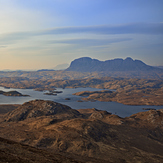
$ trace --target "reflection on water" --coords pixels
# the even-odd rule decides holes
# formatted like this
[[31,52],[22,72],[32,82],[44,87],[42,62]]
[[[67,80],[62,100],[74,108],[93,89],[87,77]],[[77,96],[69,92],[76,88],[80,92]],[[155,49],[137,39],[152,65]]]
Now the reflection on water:
[[[90,88],[68,88],[64,89],[60,88],[57,88],[57,91],[63,91],[63,93],[60,93],[56,95],[58,96],[47,95],[43,94],[46,92],[33,91],[35,90],[29,89],[8,89],[1,87],[0,86],[0,90],[7,91],[5,92],[15,90],[23,94],[30,95],[30,97],[17,97],[0,95],[0,104],[22,104],[25,102],[36,99],[49,100],[61,103],[69,106],[74,109],[97,108],[95,109],[104,110],[105,110],[114,114],[116,114],[122,117],[130,116],[131,115],[138,112],[144,111],[146,111],[141,109],[144,108],[148,108],[163,109],[163,106],[133,106],[125,105],[115,102],[102,102],[98,101],[92,102],[77,102],[82,98],[79,96],[71,95],[74,93],[82,91],[95,91],[100,90],[102,89]],[[65,100],[65,98],[70,98],[70,100]]]

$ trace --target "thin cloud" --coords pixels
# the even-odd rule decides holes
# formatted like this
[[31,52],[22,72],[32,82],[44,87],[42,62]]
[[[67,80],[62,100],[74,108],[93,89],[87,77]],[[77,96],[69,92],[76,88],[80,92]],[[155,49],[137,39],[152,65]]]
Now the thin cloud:
[[113,25],[106,25],[96,26],[78,27],[70,27],[56,28],[48,30],[43,31],[37,34],[49,35],[50,34],[64,34],[81,33],[86,33],[107,35],[114,34],[151,34],[149,35],[156,34],[163,34],[163,23],[134,23],[132,24]]
[[36,35],[36,33],[32,32],[14,32],[16,33],[12,33],[4,34],[0,35],[0,44],[10,44],[14,43],[18,41],[24,40],[28,38],[32,37]]
[[48,43],[52,44],[61,43],[65,44],[78,45],[87,47],[88,46],[97,46],[106,45],[119,42],[128,41],[132,40],[132,38],[118,38],[116,39],[73,39],[61,40],[49,41]]
[[14,41],[18,41],[26,39],[37,36],[52,35],[74,34],[81,33],[90,34],[103,35],[107,35],[126,34],[141,34],[154,35],[158,35],[163,34],[163,23],[135,23],[133,24],[112,25],[104,25],[98,26],[72,27],[64,27],[51,29],[39,31],[27,32],[19,32],[11,33],[0,35],[0,44],[11,44],[16,42]]

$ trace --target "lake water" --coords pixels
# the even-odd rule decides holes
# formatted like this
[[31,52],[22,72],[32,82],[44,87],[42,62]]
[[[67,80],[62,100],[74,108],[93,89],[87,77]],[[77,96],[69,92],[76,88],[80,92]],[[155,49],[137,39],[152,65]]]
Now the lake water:
[[[144,108],[148,108],[163,109],[163,106],[134,106],[126,105],[115,102],[102,102],[98,101],[92,102],[77,102],[82,98],[79,96],[71,95],[74,93],[82,91],[95,91],[100,90],[102,89],[90,88],[68,88],[64,89],[60,88],[57,88],[57,91],[63,91],[63,93],[56,94],[58,95],[56,96],[50,95],[46,95],[44,94],[45,92],[34,91],[33,89],[11,89],[13,88],[7,89],[3,87],[0,87],[0,90],[8,92],[9,91],[15,90],[23,94],[30,95],[30,97],[17,97],[0,95],[0,104],[22,104],[25,102],[36,99],[49,100],[63,104],[67,105],[74,109],[78,109],[95,108],[101,110],[105,110],[114,114],[116,114],[122,117],[124,117],[132,115],[132,114],[144,111],[146,111],[141,109]],[[65,100],[65,98],[70,98],[70,100]]]

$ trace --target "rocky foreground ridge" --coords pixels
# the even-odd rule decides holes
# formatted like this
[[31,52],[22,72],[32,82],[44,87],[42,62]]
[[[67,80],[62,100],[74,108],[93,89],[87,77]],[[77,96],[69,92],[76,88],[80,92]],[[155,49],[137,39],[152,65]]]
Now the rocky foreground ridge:
[[74,110],[67,106],[50,101],[39,100],[36,100],[25,103],[12,111],[2,116],[0,120],[0,137],[9,139],[36,147],[48,150],[52,152],[59,152],[81,162],[147,162],[151,163],[156,162],[162,162],[163,158],[162,154],[163,148],[163,109],[157,110],[152,110],[135,114],[129,117],[122,118],[107,112],[98,110],[94,108],[92,109],[84,109]]

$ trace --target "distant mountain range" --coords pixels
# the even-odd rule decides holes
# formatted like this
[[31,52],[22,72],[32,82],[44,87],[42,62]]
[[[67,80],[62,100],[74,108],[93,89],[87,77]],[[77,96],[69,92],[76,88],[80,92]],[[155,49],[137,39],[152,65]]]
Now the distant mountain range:
[[162,69],[147,65],[145,63],[140,60],[133,60],[132,58],[128,57],[127,58],[123,60],[124,59],[117,59],[102,61],[100,61],[96,59],[92,59],[88,57],[81,57],[83,58],[75,59],[75,60],[71,62],[70,66],[65,70],[70,71],[87,72],[97,72],[106,71],[104,72],[111,71],[162,71]]
[[[129,57],[125,59],[117,59],[102,61],[100,61],[96,59],[92,59],[88,57],[82,57],[84,58],[79,58],[72,61],[69,68],[67,64],[59,65],[53,69],[42,69],[35,71],[4,71],[0,71],[0,77],[23,77],[31,79],[62,79],[62,80],[69,79],[75,79],[90,78],[111,77],[133,78],[152,79],[159,79],[163,80],[163,70],[162,66],[150,66],[139,60],[133,60],[133,59]],[[68,68],[66,68],[66,65],[67,65]]]

